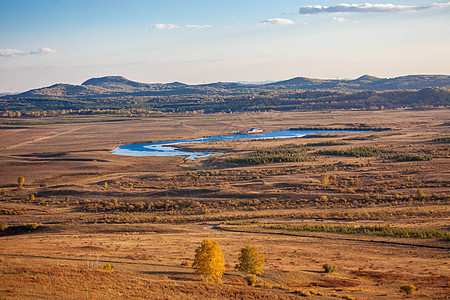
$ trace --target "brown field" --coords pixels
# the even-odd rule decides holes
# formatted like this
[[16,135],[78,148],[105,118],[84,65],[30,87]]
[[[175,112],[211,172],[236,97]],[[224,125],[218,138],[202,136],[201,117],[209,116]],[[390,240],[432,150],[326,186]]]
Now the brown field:
[[[449,195],[450,152],[448,142],[436,139],[450,136],[449,109],[427,110],[344,111],[195,115],[161,115],[145,118],[115,119],[107,116],[46,118],[41,120],[0,118],[0,137],[0,299],[44,298],[49,299],[109,299],[132,298],[176,299],[294,299],[303,297],[295,290],[321,292],[309,298],[338,299],[448,299],[450,294],[449,237],[450,226]],[[179,157],[130,157],[111,154],[110,150],[121,144],[194,138],[227,134],[254,127],[270,131],[315,126],[345,128],[363,124],[369,127],[391,127],[390,131],[341,133],[292,139],[224,141],[182,145],[187,148],[222,153],[211,157],[192,161]],[[207,237],[218,241],[224,254],[227,269],[220,283],[204,282],[191,268],[195,248]],[[230,162],[228,158],[244,158],[259,149],[272,149],[287,144],[308,145],[304,161],[249,165]],[[246,285],[245,274],[234,270],[240,248],[248,244],[256,246],[265,255],[266,263],[255,287]],[[389,225],[401,229],[399,234],[370,234],[361,231],[348,233],[298,230],[294,227],[306,224],[353,228]],[[360,157],[315,154],[319,150],[344,150],[364,146],[381,149],[383,154]],[[418,290],[411,296],[399,290],[402,284],[413,284]],[[327,274],[321,269],[324,263],[335,263],[338,271]],[[393,157],[400,154],[427,159],[396,161]],[[25,227],[28,222],[42,224],[34,230]],[[24,185],[18,188],[17,179],[20,175],[26,179]],[[346,143],[326,146],[317,144],[326,141]],[[114,267],[113,271],[101,269],[108,263]]]

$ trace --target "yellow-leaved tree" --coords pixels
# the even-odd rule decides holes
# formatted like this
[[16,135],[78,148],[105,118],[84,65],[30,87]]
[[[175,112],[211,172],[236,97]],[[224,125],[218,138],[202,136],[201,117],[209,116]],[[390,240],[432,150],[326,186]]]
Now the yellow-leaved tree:
[[237,270],[252,274],[259,275],[262,273],[262,268],[265,262],[264,255],[259,254],[258,249],[254,246],[250,246],[248,245],[242,248],[238,258],[239,262],[235,267]]
[[195,251],[195,258],[192,266],[195,270],[195,273],[204,275],[208,279],[213,280],[217,280],[221,278],[225,269],[225,264],[223,254],[221,250],[217,241],[213,241],[208,238],[203,240],[201,244]]
[[23,185],[25,181],[24,177],[20,176],[20,178],[19,176],[17,180],[19,187],[23,187],[21,186]]

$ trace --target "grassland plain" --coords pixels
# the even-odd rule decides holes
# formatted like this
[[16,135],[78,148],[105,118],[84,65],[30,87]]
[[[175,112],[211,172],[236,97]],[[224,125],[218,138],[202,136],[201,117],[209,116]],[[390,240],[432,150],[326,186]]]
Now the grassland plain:
[[[0,136],[0,299],[42,298],[103,299],[136,298],[183,299],[225,298],[258,299],[297,299],[310,294],[312,298],[399,299],[406,297],[400,286],[412,283],[417,289],[409,298],[447,299],[450,293],[449,242],[449,126],[447,109],[419,110],[284,112],[196,115],[173,114],[134,118],[103,116],[32,119],[1,119]],[[253,127],[273,131],[296,127],[338,128],[383,127],[390,131],[337,133],[290,139],[223,141],[183,145],[183,149],[222,153],[211,157],[193,161],[178,157],[134,157],[114,155],[109,151],[121,144],[175,140],[227,134]],[[207,237],[218,241],[224,254],[226,270],[221,283],[204,282],[193,272],[194,249]],[[234,270],[240,249],[247,244],[256,246],[266,259],[266,263],[254,286],[247,286],[244,274]],[[324,273],[322,267],[324,263],[336,264],[337,272]],[[17,178],[25,177],[24,186],[18,187]],[[269,155],[277,155],[276,159],[264,159]],[[115,270],[103,269],[109,263]]]

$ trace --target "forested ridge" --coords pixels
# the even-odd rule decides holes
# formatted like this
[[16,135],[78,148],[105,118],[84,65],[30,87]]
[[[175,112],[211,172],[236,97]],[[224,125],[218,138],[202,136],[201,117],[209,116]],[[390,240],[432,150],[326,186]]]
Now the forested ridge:
[[[126,110],[135,109],[149,111],[172,112],[194,112],[207,113],[278,110],[276,111],[340,109],[385,109],[408,108],[447,107],[450,102],[450,77],[444,75],[422,76],[408,76],[391,79],[381,79],[369,76],[364,76],[355,80],[316,80],[301,78],[296,78],[286,81],[262,85],[256,85],[236,83],[217,83],[201,85],[188,85],[176,82],[167,84],[150,84],[134,82],[123,77],[115,76],[89,79],[81,85],[58,84],[45,88],[38,89],[15,95],[7,95],[0,98],[0,112],[25,112],[52,110],[70,110],[75,111],[88,110]],[[383,86],[388,90],[380,90]]]

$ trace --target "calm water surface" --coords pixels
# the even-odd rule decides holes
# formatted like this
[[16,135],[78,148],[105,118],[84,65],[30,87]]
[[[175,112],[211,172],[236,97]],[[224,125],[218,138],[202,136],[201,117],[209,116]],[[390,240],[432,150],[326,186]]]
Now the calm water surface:
[[[172,141],[152,143],[142,144],[134,144],[118,146],[111,152],[114,154],[132,156],[186,156],[186,158],[194,160],[200,158],[217,154],[219,153],[199,152],[194,152],[178,150],[174,145],[189,143],[229,140],[252,139],[264,139],[285,138],[302,137],[306,135],[322,133],[327,133],[350,132],[345,130],[282,130],[284,131],[267,132],[255,134],[240,134],[217,136],[186,140]],[[354,133],[359,131],[350,131]]]

